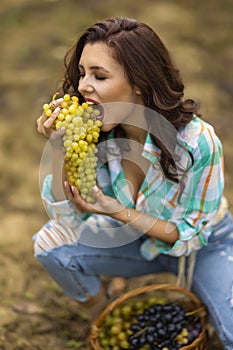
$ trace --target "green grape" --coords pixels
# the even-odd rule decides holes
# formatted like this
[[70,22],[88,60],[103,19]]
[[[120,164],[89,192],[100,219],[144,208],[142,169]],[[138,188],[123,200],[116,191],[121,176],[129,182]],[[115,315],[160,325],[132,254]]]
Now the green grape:
[[123,323],[123,319],[122,318],[118,316],[114,316],[113,320],[113,324],[118,324],[121,323],[119,324]]
[[188,336],[189,332],[188,332],[187,328],[183,328],[180,334],[177,335],[176,340],[178,344],[187,345],[189,341],[188,340]]
[[[92,189],[96,184],[97,150],[96,144],[98,141],[100,129],[102,122],[96,118],[100,115],[100,111],[93,106],[85,102],[80,105],[77,96],[71,96],[68,94],[64,94],[61,106],[61,110],[56,119],[53,127],[56,131],[62,127],[66,128],[65,134],[63,138],[63,145],[65,149],[65,170],[68,182],[72,186],[76,186],[79,190],[80,194],[88,203],[95,203],[95,198],[93,194]],[[53,110],[53,106],[47,103],[42,106],[47,117],[51,117]],[[55,93],[52,100],[56,99],[57,93]]]
[[122,331],[118,333],[117,336],[120,341],[127,340],[128,336],[125,332]]
[[121,323],[119,323],[112,325],[112,327],[110,329],[110,333],[112,334],[116,334],[116,335],[120,333],[122,331],[122,327]]
[[136,301],[134,305],[135,309],[139,310],[142,309],[143,309],[144,305],[144,302],[141,300],[137,300],[139,301]]
[[126,318],[131,315],[132,311],[132,309],[131,305],[124,305],[122,308],[121,312],[123,316],[124,315]]
[[117,336],[112,336],[109,340],[109,345],[113,346],[111,347],[118,345],[118,340]]
[[104,326],[108,327],[112,325],[113,323],[113,319],[114,319],[110,313],[109,315],[107,315],[104,322]]
[[123,349],[128,349],[130,345],[128,341],[127,340],[124,340],[120,341],[120,347]]
[[112,315],[116,317],[120,317],[121,313],[121,311],[120,307],[116,307],[114,310],[113,308]]

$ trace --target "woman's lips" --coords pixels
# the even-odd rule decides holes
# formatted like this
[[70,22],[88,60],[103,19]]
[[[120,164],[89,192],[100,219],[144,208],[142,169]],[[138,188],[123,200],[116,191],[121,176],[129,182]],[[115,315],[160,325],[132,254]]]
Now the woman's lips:
[[97,105],[100,103],[90,98],[85,98],[85,100],[86,102],[92,104]]

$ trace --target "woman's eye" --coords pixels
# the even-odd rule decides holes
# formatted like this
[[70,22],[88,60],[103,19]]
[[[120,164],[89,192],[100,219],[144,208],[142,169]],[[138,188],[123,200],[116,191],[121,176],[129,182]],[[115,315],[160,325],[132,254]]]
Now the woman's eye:
[[105,80],[107,78],[105,77],[96,75],[96,79],[99,80]]
[[[103,80],[108,79],[106,77],[99,75],[95,75],[95,79],[98,80]],[[79,79],[81,79],[85,77],[85,73],[79,73]]]

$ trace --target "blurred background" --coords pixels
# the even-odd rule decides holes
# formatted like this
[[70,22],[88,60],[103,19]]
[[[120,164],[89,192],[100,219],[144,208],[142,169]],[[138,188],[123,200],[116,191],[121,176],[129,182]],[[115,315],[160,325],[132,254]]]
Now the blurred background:
[[214,126],[223,143],[225,159],[226,182],[225,193],[232,207],[233,200],[232,188],[233,184],[232,142],[233,136],[232,104],[233,90],[233,72],[232,67],[233,47],[232,42],[233,0],[214,0],[207,2],[196,0],[147,0],[141,1],[127,0],[1,0],[0,7],[1,50],[0,61],[0,201],[0,301],[0,349],[31,349],[68,349],[73,348],[86,349],[85,340],[89,325],[88,317],[77,310],[76,303],[67,299],[50,279],[34,259],[31,237],[48,219],[40,198],[39,177],[40,160],[46,140],[36,132],[36,120],[41,113],[42,104],[50,100],[63,73],[63,57],[81,32],[98,20],[106,17],[119,16],[133,17],[147,23],[155,29],[169,49],[184,79],[187,98],[194,98],[200,102],[203,118]]

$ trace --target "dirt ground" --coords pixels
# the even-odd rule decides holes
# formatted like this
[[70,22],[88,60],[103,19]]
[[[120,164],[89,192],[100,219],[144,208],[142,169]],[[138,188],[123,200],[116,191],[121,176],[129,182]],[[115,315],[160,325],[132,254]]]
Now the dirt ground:
[[[0,219],[0,350],[42,350],[87,349],[86,339],[89,332],[91,321],[86,313],[80,311],[76,302],[64,296],[58,286],[52,282],[33,256],[32,236],[48,219],[40,198],[39,177],[40,159],[46,141],[37,134],[35,122],[41,111],[42,103],[49,101],[63,72],[62,60],[66,51],[73,43],[78,33],[98,19],[119,15],[138,18],[154,27],[168,46],[184,78],[187,97],[195,98],[201,103],[202,113],[205,119],[215,126],[216,131],[222,139],[225,155],[226,182],[225,193],[231,206],[233,202],[232,186],[233,182],[232,144],[233,130],[232,112],[233,78],[232,63],[233,51],[232,40],[233,0],[214,0],[207,2],[196,0],[146,0],[142,2],[105,0],[1,0],[0,7],[1,46],[0,65],[1,69],[0,90],[0,168]],[[129,281],[127,289],[144,284],[171,280],[166,275]],[[210,340],[210,350],[222,348],[213,334]]]

